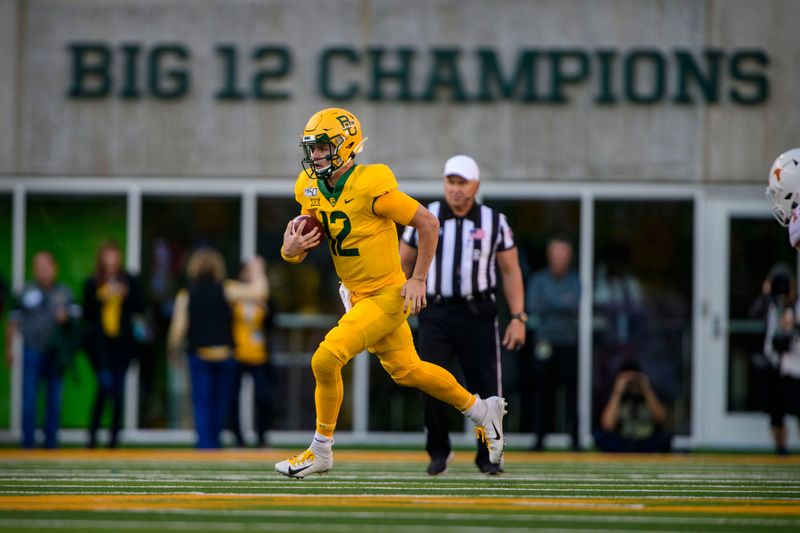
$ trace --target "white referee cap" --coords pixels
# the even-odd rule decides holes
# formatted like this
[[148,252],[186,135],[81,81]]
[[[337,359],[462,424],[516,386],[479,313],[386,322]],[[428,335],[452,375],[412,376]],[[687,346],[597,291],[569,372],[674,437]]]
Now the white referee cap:
[[457,175],[468,181],[479,181],[480,178],[478,166],[474,159],[466,155],[456,155],[447,160],[444,167],[444,176]]

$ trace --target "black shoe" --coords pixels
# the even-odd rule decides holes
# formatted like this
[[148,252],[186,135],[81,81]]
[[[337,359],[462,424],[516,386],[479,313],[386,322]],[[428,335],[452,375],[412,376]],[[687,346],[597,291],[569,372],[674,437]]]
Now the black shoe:
[[487,463],[485,464],[479,465],[479,470],[483,473],[489,475],[499,475],[504,473],[503,468],[499,464]]
[[427,473],[432,476],[441,474],[446,472],[448,466],[455,454],[451,451],[447,457],[443,458],[432,458],[427,468]]

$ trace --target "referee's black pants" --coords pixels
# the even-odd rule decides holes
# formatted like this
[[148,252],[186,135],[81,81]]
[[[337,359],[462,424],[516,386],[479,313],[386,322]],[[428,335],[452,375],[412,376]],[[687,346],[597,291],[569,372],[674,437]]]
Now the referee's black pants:
[[[446,368],[451,368],[455,359],[460,365],[469,391],[483,398],[498,394],[500,357],[496,304],[493,300],[449,305],[436,304],[429,300],[429,305],[419,314],[418,346],[421,358]],[[447,457],[452,450],[449,435],[448,414],[451,406],[424,394],[425,425],[427,430],[426,449],[432,459]],[[479,467],[490,463],[485,444],[478,441],[475,462]]]

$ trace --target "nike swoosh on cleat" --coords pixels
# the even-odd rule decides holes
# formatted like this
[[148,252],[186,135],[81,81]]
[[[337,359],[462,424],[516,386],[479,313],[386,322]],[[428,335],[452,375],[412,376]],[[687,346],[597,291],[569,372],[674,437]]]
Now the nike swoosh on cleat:
[[492,424],[492,425],[495,432],[495,436],[493,437],[492,438],[496,440],[500,438],[499,432],[496,427],[496,426],[493,421]]
[[311,467],[313,465],[308,465],[304,467],[294,470],[290,466],[288,469],[288,476],[293,477],[297,474]]

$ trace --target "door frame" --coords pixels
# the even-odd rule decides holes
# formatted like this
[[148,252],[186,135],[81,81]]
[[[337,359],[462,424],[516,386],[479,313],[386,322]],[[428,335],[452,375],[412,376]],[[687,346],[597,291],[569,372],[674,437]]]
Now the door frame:
[[[730,240],[731,220],[735,218],[751,218],[773,220],[763,196],[746,196],[705,198],[701,222],[705,227],[700,234],[704,241],[700,269],[701,276],[700,291],[701,309],[696,318],[701,326],[697,329],[695,358],[694,387],[693,444],[697,447],[770,448],[772,444],[769,428],[769,419],[767,413],[749,412],[727,412],[729,356],[729,328]],[[790,419],[788,425],[790,446],[796,442],[797,431],[794,419]]]

